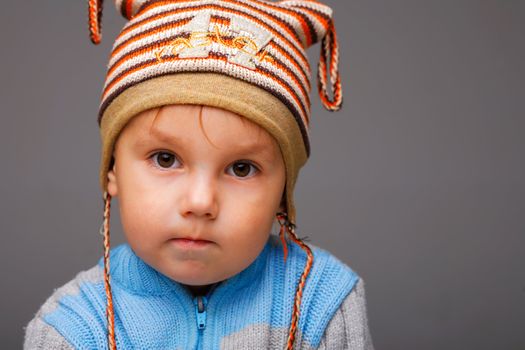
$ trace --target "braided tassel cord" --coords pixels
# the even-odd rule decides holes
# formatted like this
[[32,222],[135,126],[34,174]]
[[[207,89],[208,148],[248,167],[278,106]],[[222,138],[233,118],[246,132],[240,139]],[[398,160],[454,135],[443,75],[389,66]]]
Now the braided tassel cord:
[[104,247],[104,277],[106,297],[107,298],[106,313],[108,329],[108,348],[111,350],[116,350],[116,348],[114,318],[114,312],[110,281],[110,232],[109,225],[111,196],[105,191],[103,198],[105,203],[103,227],[104,241],[103,243]]
[[295,342],[296,337],[297,326],[300,314],[300,309],[303,292],[305,284],[313,264],[313,254],[310,247],[303,242],[300,238],[298,238],[295,232],[295,225],[288,221],[286,213],[278,213],[277,217],[281,226],[280,236],[283,242],[284,258],[286,263],[287,250],[286,241],[284,235],[284,231],[288,232],[292,240],[302,248],[307,253],[307,260],[302,274],[298,283],[294,300],[294,304],[288,338],[287,341],[286,350],[292,350]]
[[101,41],[101,24],[102,18],[103,0],[88,0],[88,23],[90,35],[90,38],[93,44],[98,45]]
[[280,229],[279,236],[283,245],[283,249],[284,261],[286,263],[288,251],[287,244],[285,236],[286,226],[286,214],[284,213],[278,213],[277,216],[280,225]]
[[[339,58],[339,52],[337,40],[337,36],[334,23],[332,19],[325,35],[322,40],[320,58],[318,68],[318,88],[321,101],[326,109],[332,111],[336,111],[340,109],[342,105],[342,87],[338,68]],[[327,87],[328,76],[327,75],[327,63],[329,60],[330,86],[330,93],[334,96],[331,100],[328,94]]]

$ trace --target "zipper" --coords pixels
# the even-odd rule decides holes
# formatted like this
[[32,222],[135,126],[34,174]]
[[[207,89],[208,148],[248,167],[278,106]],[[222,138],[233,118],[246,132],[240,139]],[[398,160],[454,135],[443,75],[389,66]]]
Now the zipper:
[[206,322],[207,314],[206,309],[207,301],[207,297],[199,295],[192,300],[195,306],[196,319],[197,329],[197,349],[202,349],[202,339],[204,330],[206,326]]
[[216,283],[211,287],[206,296],[202,295],[198,295],[193,298],[193,303],[195,307],[196,322],[197,330],[197,345],[196,349],[203,349],[203,334],[206,327],[207,319],[207,309],[208,301],[212,293],[221,282]]
[[200,296],[195,297],[193,301],[194,301],[196,315],[197,325],[197,329],[200,330],[204,330],[206,326],[206,318],[207,314],[206,312],[207,298],[204,296]]

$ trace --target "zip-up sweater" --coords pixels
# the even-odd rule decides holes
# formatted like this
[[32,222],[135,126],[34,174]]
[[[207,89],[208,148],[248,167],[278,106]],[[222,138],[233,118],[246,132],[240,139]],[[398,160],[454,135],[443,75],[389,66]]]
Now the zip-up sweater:
[[[252,264],[236,275],[215,285],[206,295],[194,295],[183,285],[158,272],[137,256],[127,243],[112,249],[110,255],[111,267],[110,271],[114,306],[117,349],[229,349],[284,349],[287,339],[296,287],[306,261],[306,253],[295,244],[288,244],[288,258],[284,263],[282,246],[277,236],[271,235],[263,250]],[[314,262],[304,289],[294,349],[373,349],[368,326],[363,282],[356,273],[330,253],[309,243],[313,251]],[[55,291],[44,304],[26,328],[24,349],[107,349],[106,299],[104,285],[103,258],[93,268],[79,273],[74,279]]]

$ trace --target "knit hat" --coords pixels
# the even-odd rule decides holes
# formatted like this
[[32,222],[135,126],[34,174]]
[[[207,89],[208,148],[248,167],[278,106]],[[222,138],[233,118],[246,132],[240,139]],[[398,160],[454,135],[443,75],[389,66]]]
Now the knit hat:
[[[274,2],[267,0],[115,0],[116,8],[128,21],[116,39],[110,56],[98,114],[102,143],[102,157],[100,169],[100,184],[107,199],[107,174],[112,162],[113,149],[119,134],[130,120],[142,111],[170,104],[196,104],[222,108],[238,114],[256,123],[272,135],[279,145],[286,169],[286,216],[279,216],[291,233],[292,239],[307,251],[309,257],[297,291],[289,342],[292,347],[299,312],[300,296],[313,259],[309,248],[297,238],[293,232],[296,215],[293,199],[293,191],[299,170],[305,163],[310,154],[309,138],[311,71],[305,49],[321,40],[321,52],[318,69],[318,89],[322,104],[330,111],[338,110],[342,104],[342,90],[338,67],[338,49],[336,33],[331,9],[317,0],[283,0]],[[101,40],[102,0],[89,0],[89,25],[91,41],[97,45]],[[106,199],[104,229],[107,264],[105,268],[108,313],[112,312],[109,278],[109,201]],[[108,330],[112,327],[109,315]]]
[[[115,0],[116,7],[128,21],[114,43],[110,57],[98,115],[102,144],[102,158],[100,170],[100,185],[105,192],[107,184],[107,173],[111,164],[113,148],[120,132],[132,117],[145,110],[169,104],[198,104],[222,108],[241,115],[262,126],[278,141],[283,157],[286,170],[286,210],[290,221],[295,222],[296,213],[293,198],[293,191],[299,170],[305,163],[310,153],[308,129],[310,118],[310,68],[305,49],[322,39],[318,76],[318,87],[322,103],[329,110],[338,110],[342,103],[341,84],[338,69],[338,50],[332,12],[328,6],[313,0],[286,0],[275,2],[257,0]],[[90,39],[97,44],[101,41],[100,22],[102,14],[102,1],[90,1]],[[333,96],[328,97],[327,84]],[[328,60],[330,76],[326,73]]]

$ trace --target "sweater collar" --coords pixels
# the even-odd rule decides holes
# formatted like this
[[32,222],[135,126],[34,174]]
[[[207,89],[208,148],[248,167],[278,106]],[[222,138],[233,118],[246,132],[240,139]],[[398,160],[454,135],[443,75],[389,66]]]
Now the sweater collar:
[[[112,249],[110,253],[110,274],[112,282],[116,282],[118,286],[134,294],[145,295],[162,295],[175,292],[182,293],[191,294],[185,286],[178,282],[171,279],[165,275],[159,272],[139,258],[128,244],[124,243]],[[235,289],[239,289],[254,283],[263,276],[262,272],[267,264],[267,257],[272,245],[271,235],[261,252],[253,262],[246,268],[237,274],[219,283],[224,288],[235,287]],[[102,267],[105,265],[102,257],[97,264]]]

